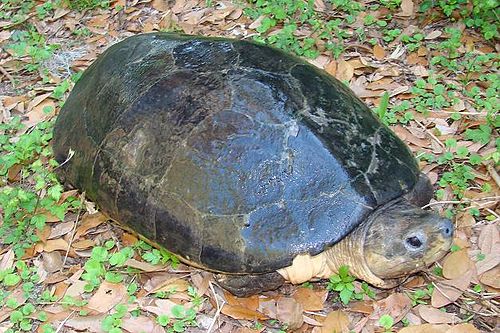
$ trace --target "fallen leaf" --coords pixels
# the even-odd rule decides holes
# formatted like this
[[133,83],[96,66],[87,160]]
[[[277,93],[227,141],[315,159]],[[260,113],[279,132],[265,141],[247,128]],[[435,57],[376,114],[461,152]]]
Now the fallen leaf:
[[492,253],[494,249],[496,243],[500,243],[500,234],[497,226],[493,224],[488,224],[481,228],[481,232],[478,238],[478,245],[484,255],[485,254]]
[[302,305],[292,298],[284,297],[277,300],[277,319],[281,322],[286,324],[289,329],[294,330],[299,328],[303,323],[303,310]]
[[101,313],[104,313],[111,310],[115,306],[120,303],[125,303],[127,299],[127,291],[125,286],[120,283],[116,284],[105,281],[103,281],[97,291],[90,299],[87,306],[91,309]]
[[95,244],[95,242],[93,240],[89,239],[86,239],[72,243],[72,247],[77,250],[82,250],[87,249],[94,246]]
[[354,72],[354,68],[349,63],[342,59],[337,62],[337,65],[336,78],[341,81],[349,81],[352,79]]
[[65,235],[73,229],[75,223],[73,222],[61,222],[63,223],[58,223],[53,226],[50,230],[50,233],[47,239],[51,239],[58,238]]
[[480,333],[480,331],[471,324],[467,323],[463,323],[465,324],[459,324],[452,327],[445,332],[447,333]]
[[401,11],[396,15],[403,17],[408,17],[413,16],[414,12],[414,4],[412,0],[402,0],[400,5]]
[[480,276],[480,282],[488,286],[492,287],[496,289],[500,289],[500,266],[498,266],[484,273]]
[[463,275],[469,269],[470,265],[470,260],[466,250],[459,250],[461,251],[452,252],[446,256],[443,262],[443,276],[449,279],[455,279]]
[[15,256],[13,249],[12,248],[10,249],[2,255],[0,262],[0,271],[4,271],[13,267]]
[[43,268],[49,273],[53,273],[60,270],[61,269],[63,265],[61,253],[57,251],[52,251],[54,252],[43,252],[42,255]]
[[471,281],[473,276],[473,270],[468,270],[464,275],[457,278],[453,280],[444,280],[436,283],[431,298],[431,305],[436,308],[440,308],[453,302],[457,300],[463,292],[469,285]]
[[96,315],[94,316],[83,316],[85,317],[77,316],[71,316],[65,321],[63,326],[69,327],[79,331],[85,331],[89,332],[98,333],[104,332],[101,326],[102,321],[106,315]]
[[65,296],[77,297],[81,297],[84,293],[85,291],[84,289],[87,282],[82,280],[78,280],[74,282],[66,289]]
[[430,40],[435,39],[442,35],[442,31],[438,30],[434,30],[432,31],[425,36],[426,41],[427,40]]
[[256,311],[258,309],[259,305],[259,297],[258,295],[254,295],[249,297],[236,297],[234,296],[230,293],[224,290],[224,296],[227,302],[227,304],[232,305],[239,305],[248,309]]
[[238,320],[242,319],[249,320],[263,320],[268,319],[268,317],[261,313],[238,305],[233,305],[225,304],[222,308],[221,312],[226,315]]
[[48,240],[44,243],[37,243],[35,247],[36,252],[50,252],[59,250],[64,251],[68,250],[69,245],[64,239],[60,238],[57,238],[59,239]]
[[139,261],[135,259],[129,259],[123,264],[126,266],[138,269],[145,272],[152,272],[164,270],[165,266],[157,265],[152,265],[148,263],[143,261]]
[[350,321],[348,315],[338,309],[337,311],[333,311],[328,314],[323,323],[323,327],[321,329],[321,333],[342,333],[349,332],[349,325]]
[[390,295],[386,298],[375,303],[373,313],[370,315],[370,319],[379,321],[378,320],[382,315],[387,314],[393,318],[395,323],[399,322],[411,309],[411,301],[406,294],[399,293],[395,293]]
[[154,0],[151,2],[151,6],[155,9],[161,12],[168,10],[168,1],[166,0]]
[[121,328],[131,333],[139,333],[143,332],[154,333],[164,333],[165,331],[161,326],[156,323],[151,319],[145,316],[141,316],[137,317],[128,317],[122,319]]
[[417,308],[418,314],[427,322],[433,324],[453,324],[459,322],[460,320],[454,313],[450,313],[444,312],[430,306],[424,305],[419,305]]
[[448,325],[442,325],[422,324],[424,325],[420,325],[405,327],[400,330],[399,333],[446,333],[450,326]]
[[374,56],[377,60],[381,60],[385,59],[386,53],[384,48],[377,44],[375,44],[373,48],[373,52]]
[[81,222],[78,227],[75,234],[75,239],[77,239],[81,236],[87,233],[87,231],[98,226],[103,223],[107,221],[107,218],[102,214],[98,212],[99,213],[84,215]]
[[328,294],[326,290],[322,291],[315,291],[309,288],[298,288],[292,296],[298,303],[302,305],[303,309],[306,311],[319,311],[323,310],[323,304],[326,299],[327,294]]
[[328,73],[333,76],[336,76],[337,66],[337,62],[335,60],[331,60],[325,67],[324,70]]

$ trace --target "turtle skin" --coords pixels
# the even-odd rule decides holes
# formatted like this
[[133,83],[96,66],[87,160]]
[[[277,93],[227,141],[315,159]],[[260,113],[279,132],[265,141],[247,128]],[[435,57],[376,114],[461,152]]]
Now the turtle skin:
[[[241,40],[210,38],[164,33],[150,33],[128,38],[110,47],[86,70],[75,86],[57,118],[53,139],[54,156],[62,165],[57,171],[65,183],[80,189],[107,214],[196,266],[218,272],[240,274],[257,274],[271,272],[290,265],[298,254],[316,255],[341,240],[369,216],[373,210],[412,191],[420,178],[418,166],[407,146],[391,132],[353,92],[333,77],[298,58],[273,48]],[[75,153],[67,160],[70,149]]]

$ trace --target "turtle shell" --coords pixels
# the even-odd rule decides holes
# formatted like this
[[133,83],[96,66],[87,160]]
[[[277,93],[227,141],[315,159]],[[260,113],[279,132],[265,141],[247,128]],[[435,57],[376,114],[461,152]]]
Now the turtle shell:
[[85,192],[104,212],[188,261],[211,270],[232,273],[262,273],[288,266],[297,254],[317,254],[339,241],[364,220],[375,209],[413,189],[419,174],[417,164],[410,151],[343,83],[300,59],[273,48],[246,41],[216,38],[206,38],[164,33],[136,35],[110,47],[87,69],[75,86],[59,115],[54,130],[53,147],[58,162],[66,161],[70,149],[76,153],[59,170],[62,179]]

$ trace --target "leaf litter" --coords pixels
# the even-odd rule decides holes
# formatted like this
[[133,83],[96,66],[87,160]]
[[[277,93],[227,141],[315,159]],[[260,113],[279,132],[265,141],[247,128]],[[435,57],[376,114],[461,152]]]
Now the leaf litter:
[[[305,286],[285,286],[279,290],[245,298],[236,298],[213,283],[211,274],[190,267],[165,265],[160,254],[144,257],[136,236],[113,225],[74,189],[60,195],[60,205],[73,196],[85,203],[83,210],[72,210],[63,216],[57,212],[40,210],[47,224],[39,234],[40,241],[27,249],[21,261],[38,268],[40,280],[38,300],[26,296],[21,283],[14,280],[2,293],[8,293],[10,302],[0,309],[0,332],[13,327],[12,314],[29,302],[34,302],[38,311],[46,312],[48,320],[36,320],[33,329],[42,333],[45,322],[51,323],[54,330],[102,332],[115,328],[128,332],[164,332],[166,327],[187,331],[254,332],[287,330],[301,332],[383,332],[381,318],[386,314],[394,321],[389,330],[404,332],[474,332],[494,330],[498,323],[498,306],[500,246],[498,205],[500,196],[495,142],[485,126],[488,116],[470,93],[493,84],[480,80],[480,71],[495,71],[494,59],[485,60],[482,68],[474,69],[475,62],[464,63],[473,71],[449,70],[451,65],[431,68],[429,60],[454,51],[459,63],[471,52],[477,57],[497,51],[499,46],[483,40],[476,32],[459,24],[454,25],[462,35],[453,47],[448,23],[439,11],[433,20],[418,23],[418,2],[402,0],[390,28],[403,30],[390,42],[390,30],[367,28],[364,33],[378,41],[372,45],[352,40],[337,58],[319,43],[319,54],[311,63],[344,81],[370,106],[377,107],[384,92],[389,93],[391,109],[382,119],[405,141],[417,156],[436,156],[420,160],[421,166],[441,192],[429,205],[442,213],[455,212],[457,229],[454,245],[458,246],[430,271],[389,292],[373,288],[376,299],[364,298],[342,306],[335,292],[328,292],[324,281]],[[246,15],[244,4],[229,1],[165,0],[137,1],[110,1],[110,5],[80,12],[65,6],[42,14],[41,3],[30,9],[19,23],[1,22],[0,45],[5,52],[0,57],[0,121],[5,124],[18,115],[27,130],[15,131],[9,141],[16,142],[19,137],[42,122],[53,120],[72,84],[70,79],[73,74],[84,69],[108,46],[128,36],[142,32],[166,30],[211,36],[251,37],[256,35],[266,16],[262,15],[253,20]],[[36,47],[53,54],[47,59],[28,53],[20,55],[13,51],[14,36],[28,24],[36,29],[36,35],[45,37]],[[93,269],[105,268],[94,260],[96,247],[104,248],[108,257],[131,247],[133,254],[124,254],[124,263],[106,266],[111,274],[91,289],[92,279],[83,279]],[[481,156],[481,163],[473,165],[474,181],[463,185],[457,177],[461,163],[439,161],[450,154],[462,162],[474,154]],[[23,272],[11,246],[2,244],[0,248],[0,272]],[[35,180],[22,178],[23,164],[14,164],[8,171],[8,182],[33,186]],[[314,7],[320,15],[331,15],[333,9],[330,1],[315,0]],[[380,22],[389,11],[385,6],[368,14]],[[303,27],[296,32],[299,40],[314,36],[314,32]],[[188,309],[194,309],[199,326],[191,325],[186,316]],[[363,13],[352,27],[362,27],[367,20],[367,13]],[[437,74],[443,76],[444,88],[434,81]],[[431,111],[425,114],[416,109],[420,104]],[[165,324],[163,314],[179,325]],[[8,8],[5,1],[0,9],[11,12],[18,10]],[[29,47],[30,40],[23,37],[21,46]],[[109,325],[111,315],[120,326]],[[271,33],[279,33],[282,27],[278,24]],[[405,42],[402,35],[415,36]],[[410,106],[405,109],[404,101],[410,101]],[[117,311],[123,305],[128,311]]]

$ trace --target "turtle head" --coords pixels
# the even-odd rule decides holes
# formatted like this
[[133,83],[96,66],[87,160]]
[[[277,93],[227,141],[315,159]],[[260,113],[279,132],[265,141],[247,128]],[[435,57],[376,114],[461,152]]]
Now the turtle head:
[[364,228],[364,245],[363,252],[368,269],[381,280],[388,280],[404,276],[424,269],[445,255],[451,247],[453,232],[453,226],[452,222],[433,213],[422,209],[404,200],[402,200],[391,205],[376,210]]

